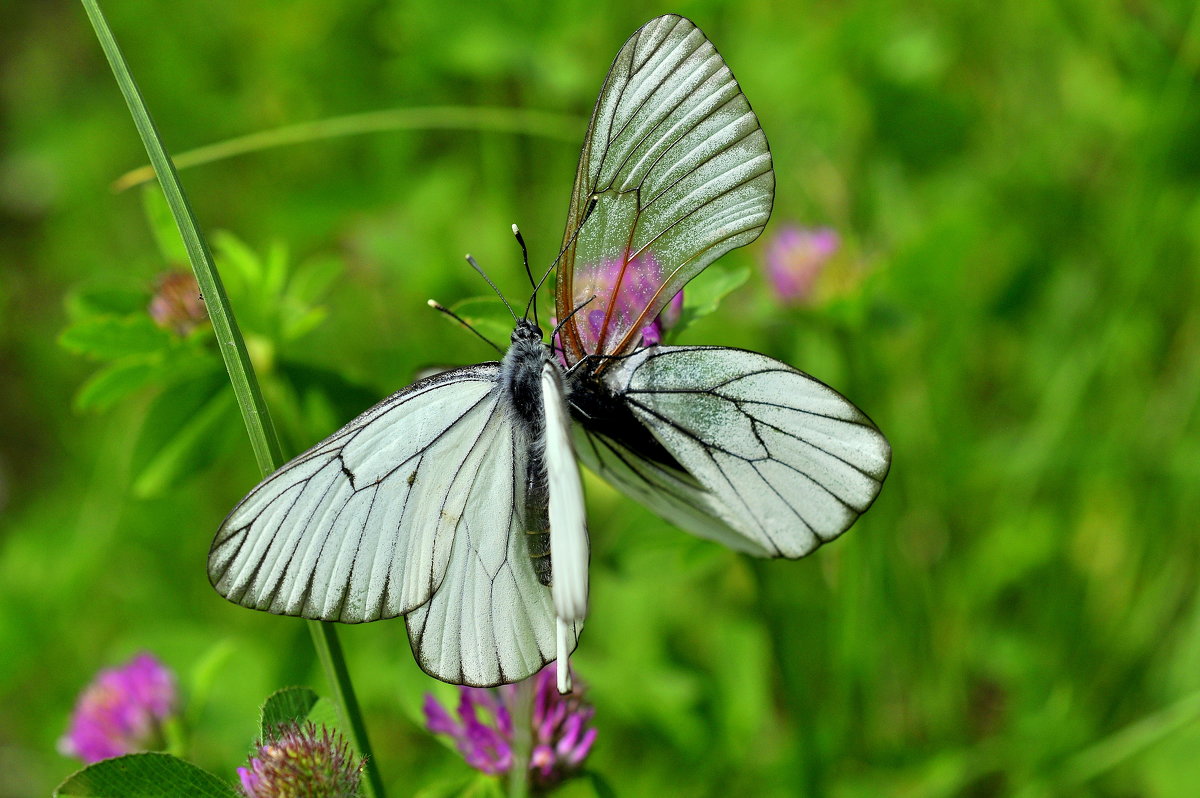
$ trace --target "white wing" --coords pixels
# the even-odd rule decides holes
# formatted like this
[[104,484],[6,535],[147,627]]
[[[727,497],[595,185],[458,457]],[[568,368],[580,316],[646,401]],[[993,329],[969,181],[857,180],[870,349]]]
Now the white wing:
[[588,468],[624,493],[685,530],[738,551],[763,557],[772,556],[769,551],[724,523],[718,515],[713,496],[693,477],[676,462],[669,463],[648,457],[620,440],[577,423],[574,430],[578,457]]
[[581,459],[597,472],[674,523],[697,534],[761,556],[801,557],[844,532],[875,499],[890,466],[890,446],[868,417],[830,387],[782,363],[754,352],[718,347],[650,347],[627,358],[605,375],[608,386],[675,462],[652,458],[634,442],[584,429],[587,446],[580,445]]
[[496,363],[438,374],[388,398],[268,477],[229,514],[218,532],[209,555],[209,579],[220,595],[250,608],[320,620],[354,623],[406,615],[414,653],[425,671],[445,681],[481,685],[515,681],[532,674],[555,656],[554,613],[550,593],[537,582],[525,544],[521,514],[528,443],[500,404]]
[[589,552],[582,484],[570,436],[570,420],[565,400],[560,367],[548,361],[542,369],[542,395],[545,418],[546,461],[549,485],[549,512],[553,585],[556,613],[568,622],[585,618],[587,609]]
[[545,417],[545,459],[548,477],[551,569],[553,575],[552,594],[554,601],[558,634],[558,690],[564,694],[571,690],[569,655],[574,641],[569,632],[575,628],[575,622],[582,622],[587,612],[589,551],[581,477],[571,441],[571,422],[565,399],[561,367],[549,360],[543,367],[541,376],[542,398]]

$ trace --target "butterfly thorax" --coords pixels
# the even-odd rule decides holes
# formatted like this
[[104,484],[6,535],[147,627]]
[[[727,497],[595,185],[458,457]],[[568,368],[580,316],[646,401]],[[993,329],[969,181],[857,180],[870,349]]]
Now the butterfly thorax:
[[517,423],[540,438],[543,421],[541,393],[541,370],[548,357],[548,351],[542,340],[542,333],[536,326],[526,320],[519,320],[512,334],[509,347],[502,361],[499,381],[501,390],[509,401],[507,405],[516,416]]
[[524,509],[524,524],[534,569],[540,584],[549,585],[551,580],[548,504],[548,478],[545,459],[545,417],[542,400],[541,373],[551,354],[543,341],[541,330],[531,322],[519,319],[510,339],[510,346],[501,363],[499,386],[517,428],[524,433],[528,453]]

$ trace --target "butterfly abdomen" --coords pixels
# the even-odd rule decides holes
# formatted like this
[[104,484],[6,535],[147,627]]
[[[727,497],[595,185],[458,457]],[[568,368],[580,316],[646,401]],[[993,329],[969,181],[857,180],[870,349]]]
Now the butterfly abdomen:
[[550,586],[552,579],[548,509],[549,497],[548,477],[545,460],[545,419],[542,403],[541,370],[547,358],[547,351],[537,327],[522,319],[513,332],[510,347],[501,364],[500,389],[507,400],[506,405],[515,425],[523,432],[528,448],[524,510],[525,529],[531,559],[538,582]]
[[548,478],[544,455],[544,436],[542,436],[532,448],[527,470],[525,512],[525,528],[530,555],[536,576],[541,584],[549,586],[552,581],[551,552],[549,528],[548,505]]

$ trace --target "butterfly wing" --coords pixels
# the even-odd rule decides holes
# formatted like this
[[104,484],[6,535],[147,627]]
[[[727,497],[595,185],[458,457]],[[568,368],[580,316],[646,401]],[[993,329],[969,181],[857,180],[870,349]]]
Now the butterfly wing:
[[552,659],[565,658],[575,649],[577,623],[557,627],[552,593],[536,580],[522,520],[528,443],[508,420],[512,414],[503,411],[473,445],[473,455],[464,465],[471,478],[460,487],[451,485],[450,491],[463,491],[464,503],[444,581],[428,602],[406,616],[410,641],[422,669],[444,681],[481,686],[515,682],[536,672]]
[[522,523],[525,464],[529,443],[501,404],[496,363],[449,371],[422,381],[380,403],[264,480],[225,518],[209,553],[209,579],[220,595],[246,607],[312,619],[354,623],[406,615],[412,648],[423,669],[438,678],[455,683],[486,685],[515,681],[531,674],[555,656],[554,610],[549,592],[537,582],[526,548]]
[[563,695],[571,690],[571,671],[569,665],[570,642],[573,634],[586,615],[588,594],[588,568],[590,553],[581,476],[571,440],[572,426],[565,396],[565,386],[561,367],[554,361],[546,361],[541,372],[542,403],[545,416],[544,442],[548,484],[548,511],[553,581],[552,588],[559,638],[557,664],[557,688]]
[[640,333],[687,282],[723,253],[754,240],[767,222],[773,202],[774,180],[769,149],[756,117],[734,77],[715,48],[692,22],[674,14],[653,19],[636,32],[620,50],[602,87],[583,146],[564,235],[564,255],[557,275],[556,302],[558,318],[565,319],[584,302],[590,303],[566,322],[560,334],[568,365],[588,354],[623,354],[640,342]]
[[[760,556],[801,557],[844,532],[874,501],[890,466],[890,445],[868,417],[834,390],[815,379],[766,356],[742,350],[716,347],[648,347],[617,363],[604,377],[614,401],[626,405],[640,425],[581,427],[580,456],[589,467],[672,522],[699,535]],[[635,436],[650,434],[659,447],[640,445]]]
[[581,476],[571,440],[571,424],[561,369],[555,362],[544,363],[541,374],[542,400],[545,413],[545,443],[547,474],[549,483],[548,504],[553,581],[552,592],[558,617],[571,622],[586,616],[588,593],[588,568],[590,553]]

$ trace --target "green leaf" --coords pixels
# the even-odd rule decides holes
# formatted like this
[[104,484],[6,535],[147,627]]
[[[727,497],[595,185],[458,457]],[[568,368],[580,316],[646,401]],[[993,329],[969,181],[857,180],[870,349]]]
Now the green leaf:
[[[342,733],[342,726],[336,706],[329,699],[319,696],[308,687],[287,687],[279,690],[268,697],[261,710],[260,719],[260,735],[263,740],[271,739],[280,726],[291,724],[301,725],[308,722],[332,732]],[[346,738],[352,750],[361,755],[352,739]]]
[[473,785],[475,778],[458,776],[439,780],[422,787],[414,794],[414,798],[460,798]]
[[505,790],[500,780],[495,776],[481,774],[470,783],[466,787],[460,794],[462,798],[504,798]]
[[219,263],[221,273],[232,286],[236,285],[244,292],[249,293],[259,286],[263,278],[263,264],[257,253],[248,245],[231,232],[221,230],[213,233],[213,244],[215,253]]
[[382,398],[381,393],[351,381],[334,371],[293,361],[281,360],[276,371],[277,379],[268,384],[278,432],[289,451],[301,451],[332,432]]
[[142,201],[144,213],[163,259],[171,264],[186,264],[188,260],[187,250],[161,188],[156,184],[147,184],[142,192]]
[[747,281],[750,271],[747,266],[727,266],[714,262],[699,275],[688,283],[684,290],[684,305],[679,321],[672,329],[672,335],[678,334],[694,321],[716,311],[722,299]]
[[610,783],[602,775],[595,771],[591,770],[585,770],[579,774],[582,779],[586,779],[590,784],[595,795],[599,798],[617,798],[617,793]]
[[[455,303],[450,309],[482,335],[502,349],[507,348],[513,329],[513,320],[508,310],[498,298],[493,296],[470,298]],[[457,321],[441,313],[448,322],[460,327]],[[466,336],[471,334],[467,331],[462,331]]]
[[328,291],[333,283],[344,271],[342,260],[329,256],[315,256],[305,261],[296,267],[289,281],[287,291],[288,296],[303,306],[311,305],[321,299]]
[[212,373],[196,379],[184,380],[170,387],[157,397],[149,410],[134,451],[134,494],[142,498],[158,495],[187,476],[207,466],[219,451],[213,440],[222,438],[220,432],[235,428],[233,397],[225,390],[219,375]]
[[72,796],[90,796],[94,798],[178,798],[183,795],[192,798],[239,798],[239,794],[229,783],[198,767],[168,754],[158,753],[139,753],[101,761],[85,768],[67,779],[54,792],[55,798],[68,798]]
[[276,241],[270,244],[263,264],[263,272],[261,292],[265,297],[274,297],[282,295],[288,278],[289,264],[288,250],[282,242]]
[[292,341],[302,337],[313,330],[325,320],[328,314],[325,307],[314,307],[291,315],[284,318],[280,332],[280,337],[285,341]]
[[[319,727],[323,726],[328,729],[341,731],[342,723],[336,705],[327,698],[321,696],[309,711],[306,719]],[[359,754],[353,740],[349,740],[352,748]]]
[[278,726],[291,723],[300,723],[307,719],[312,708],[317,704],[319,697],[314,691],[306,687],[287,687],[277,691],[267,698],[261,709],[260,730],[263,740],[268,739]]
[[113,359],[133,355],[145,355],[165,350],[174,342],[169,333],[157,327],[148,316],[130,316],[125,318],[113,317],[94,317],[77,322],[63,331],[59,338],[60,344],[71,351],[102,359]]
[[136,391],[153,383],[161,370],[157,364],[143,360],[121,360],[104,367],[87,379],[76,394],[74,404],[77,411],[107,409],[121,399]]
[[149,290],[106,286],[76,287],[66,298],[66,309],[70,318],[77,321],[93,316],[122,316],[146,313],[151,297]]
[[186,692],[189,697],[185,707],[186,716],[185,721],[187,725],[195,726],[206,711],[210,696],[223,675],[222,669],[238,655],[238,647],[229,639],[223,639],[214,643],[198,657],[194,658],[190,669],[188,681],[190,688]]
[[281,360],[278,371],[288,380],[302,403],[306,403],[308,394],[318,394],[328,401],[336,411],[337,417],[330,420],[332,425],[320,433],[322,437],[382,399],[380,393],[364,385],[350,380],[336,371],[291,360]]

